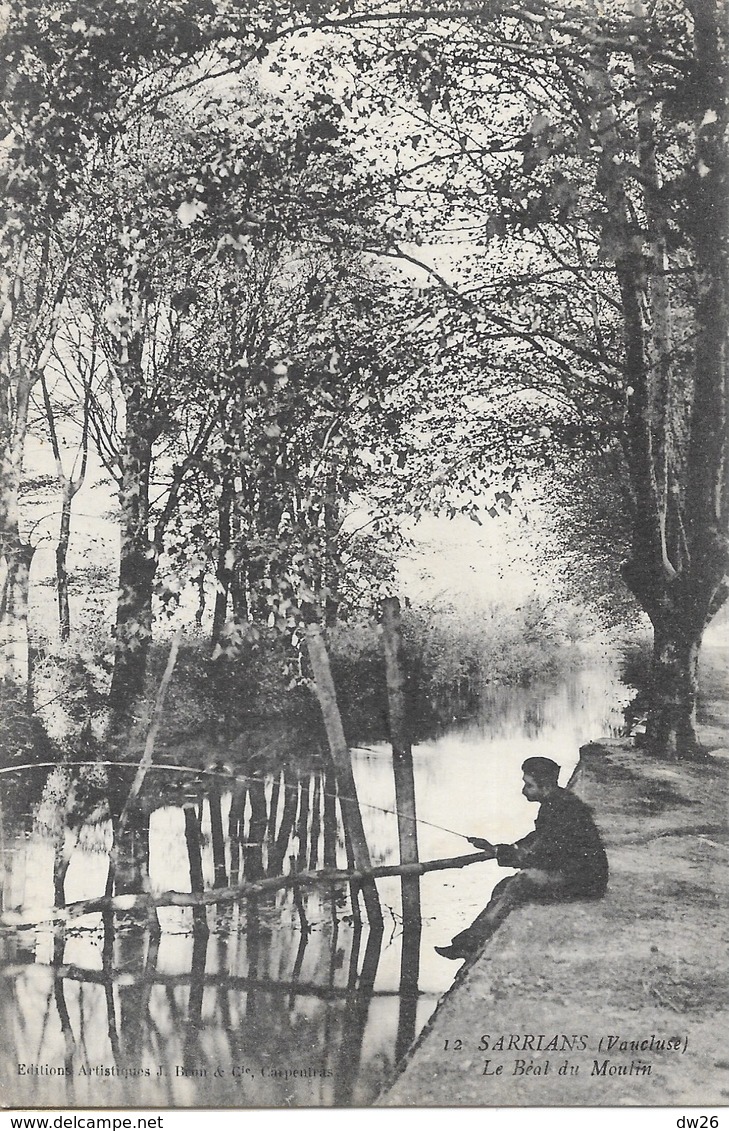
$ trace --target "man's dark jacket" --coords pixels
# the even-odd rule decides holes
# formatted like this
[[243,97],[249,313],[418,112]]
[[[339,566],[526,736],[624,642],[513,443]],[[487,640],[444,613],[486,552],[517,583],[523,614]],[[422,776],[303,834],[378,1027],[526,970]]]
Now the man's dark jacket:
[[569,790],[557,788],[555,792],[542,802],[533,832],[515,844],[497,846],[497,862],[503,867],[536,868],[558,874],[565,879],[565,895],[575,898],[597,898],[605,894],[608,877],[608,863],[603,843],[588,806]]

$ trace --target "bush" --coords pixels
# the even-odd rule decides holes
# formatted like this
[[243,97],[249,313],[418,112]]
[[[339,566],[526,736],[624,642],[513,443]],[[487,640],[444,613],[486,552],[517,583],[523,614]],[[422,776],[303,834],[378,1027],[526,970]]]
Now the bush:
[[[191,634],[182,644],[168,696],[157,748],[204,760],[222,750],[265,761],[276,746],[294,745],[306,762],[319,756],[326,743],[318,706],[311,692],[308,659],[304,643],[295,646],[273,629],[262,628],[232,656],[212,659],[209,639]],[[533,597],[514,610],[496,604],[480,612],[463,612],[448,606],[409,607],[402,614],[408,699],[415,738],[456,717],[476,713],[490,686],[501,684],[524,684],[557,674],[579,656],[580,619],[573,609],[553,608],[546,601]],[[34,696],[49,737],[71,753],[78,743],[97,734],[96,722],[104,719],[105,695],[110,675],[108,641],[87,641],[82,652],[68,644],[49,647],[38,653]],[[335,685],[347,735],[352,742],[383,739],[388,733],[385,668],[379,624],[365,618],[343,622],[326,629]],[[150,648],[144,699],[139,705],[137,726],[127,745],[141,743],[167,657],[168,643],[161,639]],[[281,732],[281,743],[270,741],[276,726]]]

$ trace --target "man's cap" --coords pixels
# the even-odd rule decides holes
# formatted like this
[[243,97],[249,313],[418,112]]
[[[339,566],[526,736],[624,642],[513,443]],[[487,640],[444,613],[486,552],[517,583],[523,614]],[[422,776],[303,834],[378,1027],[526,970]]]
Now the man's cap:
[[557,784],[560,769],[559,765],[551,759],[539,756],[534,756],[526,759],[522,764],[522,771],[535,779],[536,782],[547,784]]

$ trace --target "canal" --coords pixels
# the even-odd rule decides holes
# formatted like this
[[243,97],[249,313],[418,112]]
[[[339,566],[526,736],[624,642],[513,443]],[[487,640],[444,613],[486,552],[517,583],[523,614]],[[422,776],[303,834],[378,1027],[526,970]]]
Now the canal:
[[[459,968],[433,952],[481,909],[504,870],[489,860],[460,869],[428,873],[420,881],[422,922],[403,920],[399,879],[378,880],[385,929],[371,933],[346,883],[290,888],[200,908],[160,907],[156,922],[134,916],[87,914],[62,925],[3,930],[0,936],[3,1088],[5,1102],[17,1106],[361,1106],[370,1104],[391,1080],[402,1055],[424,1026]],[[294,756],[275,765],[230,764],[222,751],[209,773],[155,768],[144,783],[144,819],[131,829],[117,865],[133,904],[135,892],[191,891],[190,821],[197,827],[202,885],[207,889],[327,866],[347,867],[347,849],[332,775],[324,764],[294,767]],[[547,684],[490,687],[478,718],[457,721],[413,749],[420,859],[450,858],[472,851],[464,835],[508,843],[530,831],[536,811],[521,795],[521,761],[539,752],[562,765],[562,785],[570,778],[582,743],[619,730],[630,693],[609,665],[576,669]],[[2,776],[2,907],[26,922],[40,920],[57,902],[59,872],[67,903],[104,894],[113,836],[105,804],[114,769],[75,766],[6,772]],[[374,865],[399,862],[391,751],[385,743],[373,742],[352,751],[362,817]]]

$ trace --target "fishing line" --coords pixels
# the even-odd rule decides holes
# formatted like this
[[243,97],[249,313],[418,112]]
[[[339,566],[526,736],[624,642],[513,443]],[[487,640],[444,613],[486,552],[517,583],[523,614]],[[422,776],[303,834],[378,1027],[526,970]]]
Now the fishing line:
[[[0,768],[0,775],[34,769],[46,768],[57,769],[69,769],[76,766],[99,767],[118,767],[136,769],[136,763],[105,761],[75,761],[71,763],[46,762],[32,763]],[[229,771],[207,769],[161,763],[156,763],[149,767],[147,773],[157,770],[161,770],[223,778],[233,781],[261,781],[261,778]],[[429,826],[469,841],[469,837],[457,831],[421,818],[414,818],[415,823]],[[370,803],[358,799],[358,804],[390,815],[412,818],[396,809],[390,809]],[[279,784],[279,788],[299,791],[299,784],[290,784],[285,782]],[[322,796],[342,801],[339,795],[330,793],[322,789]]]

